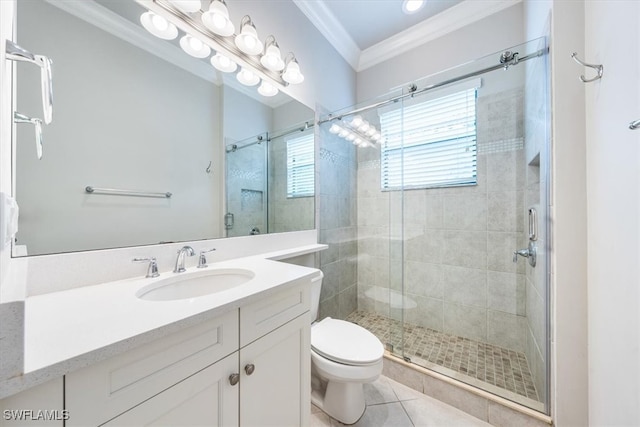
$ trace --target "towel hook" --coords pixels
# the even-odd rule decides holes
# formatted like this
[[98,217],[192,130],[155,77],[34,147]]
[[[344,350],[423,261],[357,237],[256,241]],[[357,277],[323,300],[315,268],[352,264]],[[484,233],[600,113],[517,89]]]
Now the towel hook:
[[582,82],[586,83],[595,81],[601,79],[603,75],[603,65],[598,65],[586,63],[579,59],[576,52],[572,52],[571,56],[577,63],[585,67],[589,67],[597,71],[597,76],[590,79],[585,78],[582,74],[579,78]]

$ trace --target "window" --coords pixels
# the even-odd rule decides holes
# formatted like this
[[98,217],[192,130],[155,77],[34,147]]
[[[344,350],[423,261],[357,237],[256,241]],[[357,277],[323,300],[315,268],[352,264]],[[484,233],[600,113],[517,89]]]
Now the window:
[[380,122],[382,133],[385,138],[381,152],[381,185],[383,190],[406,188],[421,188],[477,184],[476,163],[476,94],[479,80],[465,84],[467,88],[456,87],[455,92],[429,99],[425,101],[418,98],[410,100],[410,105],[380,112]]
[[310,132],[308,134],[286,140],[287,154],[287,198],[314,196],[314,134]]

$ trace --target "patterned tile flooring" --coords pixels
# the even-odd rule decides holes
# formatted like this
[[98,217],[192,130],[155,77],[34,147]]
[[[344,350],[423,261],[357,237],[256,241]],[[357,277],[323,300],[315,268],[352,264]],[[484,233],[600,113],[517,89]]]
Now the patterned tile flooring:
[[[467,376],[540,402],[525,355],[519,352],[418,326],[405,323],[404,331],[405,355],[410,357],[411,361],[419,365],[426,365],[422,361],[445,367],[463,375]],[[391,344],[397,352],[401,348],[402,330],[401,322],[371,312],[355,311],[348,316],[346,320],[360,325],[373,333],[386,345]]]

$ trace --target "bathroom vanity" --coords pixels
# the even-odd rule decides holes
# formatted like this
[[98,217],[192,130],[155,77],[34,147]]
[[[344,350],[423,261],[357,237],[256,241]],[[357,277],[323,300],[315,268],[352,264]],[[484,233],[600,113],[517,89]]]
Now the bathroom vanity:
[[[0,401],[1,411],[23,409],[53,411],[54,420],[34,425],[82,426],[197,425],[307,425],[310,411],[310,281],[320,273],[315,269],[254,256],[220,262],[206,269],[189,268],[185,273],[164,273],[158,278],[130,279],[42,295],[27,300],[25,356],[26,373],[19,387],[28,389]],[[192,279],[249,270],[253,275],[246,282],[230,288],[191,298],[177,292],[174,299],[157,300],[145,299],[145,292],[170,284],[178,287]],[[5,416],[3,425],[15,425]]]

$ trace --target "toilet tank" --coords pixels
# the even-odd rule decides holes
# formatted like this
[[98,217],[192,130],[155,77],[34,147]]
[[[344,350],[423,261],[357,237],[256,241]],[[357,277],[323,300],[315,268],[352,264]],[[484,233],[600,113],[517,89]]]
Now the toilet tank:
[[318,314],[319,303],[322,285],[322,281],[324,276],[321,270],[317,276],[311,279],[311,322],[317,320]]

